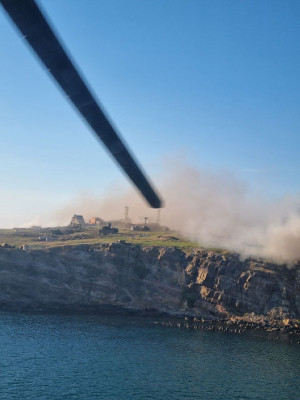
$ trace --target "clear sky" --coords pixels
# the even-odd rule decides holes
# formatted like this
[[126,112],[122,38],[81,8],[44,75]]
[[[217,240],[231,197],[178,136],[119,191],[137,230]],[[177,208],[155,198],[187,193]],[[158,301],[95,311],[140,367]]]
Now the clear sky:
[[[174,154],[184,154],[192,165],[214,171],[228,170],[255,188],[262,188],[267,196],[276,197],[300,192],[300,131],[300,1],[293,0],[41,0],[40,4],[80,70],[134,154],[153,181],[162,173],[161,160]],[[0,131],[1,135],[0,158],[0,227],[20,224],[46,209],[54,208],[74,197],[80,192],[103,193],[115,182],[130,184],[38,62],[7,17],[4,10],[0,9]]]

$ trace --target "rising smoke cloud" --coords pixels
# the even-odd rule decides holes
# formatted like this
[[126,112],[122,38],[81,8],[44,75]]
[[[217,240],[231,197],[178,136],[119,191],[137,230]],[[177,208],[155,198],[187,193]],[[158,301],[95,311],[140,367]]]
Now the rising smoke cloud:
[[[205,246],[224,248],[238,252],[244,256],[254,256],[267,258],[275,262],[292,264],[300,259],[300,195],[288,196],[273,202],[263,199],[261,195],[251,193],[247,185],[239,180],[229,173],[215,173],[186,166],[175,167],[173,165],[170,172],[165,174],[159,183],[159,190],[165,201],[166,206],[161,213],[161,223],[174,229]],[[157,216],[157,210],[149,209],[142,199],[133,189],[126,192],[120,188],[115,188],[105,197],[82,194],[57,212],[52,216],[58,224],[65,224],[69,222],[73,213],[82,214],[86,218],[93,216],[99,216],[106,220],[123,218],[125,205],[129,206],[129,217],[135,222],[141,222],[141,217],[148,216],[155,223]]]

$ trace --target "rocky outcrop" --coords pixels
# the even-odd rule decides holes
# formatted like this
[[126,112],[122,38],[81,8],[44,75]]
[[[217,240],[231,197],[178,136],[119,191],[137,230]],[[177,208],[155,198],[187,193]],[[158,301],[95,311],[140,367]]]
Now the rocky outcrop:
[[0,248],[0,308],[12,310],[34,310],[45,309],[85,311],[108,310],[165,314],[176,316],[186,316],[209,320],[249,320],[261,317],[269,321],[296,320],[300,315],[300,265],[291,269],[264,261],[249,259],[241,260],[237,255],[208,252],[203,250],[187,252],[175,248],[151,247],[143,247],[122,243],[113,243],[99,247],[92,247],[85,245],[60,247],[42,250],[24,250]]
[[193,293],[194,307],[198,309],[207,308],[213,311],[216,310],[225,315],[233,315],[242,316],[246,314],[266,315],[274,319],[291,318],[299,317],[300,313],[299,290],[300,269],[299,265],[291,269],[264,261],[250,259],[240,260],[237,255],[218,255],[202,251],[188,257],[189,262],[186,268],[187,282],[189,293]]

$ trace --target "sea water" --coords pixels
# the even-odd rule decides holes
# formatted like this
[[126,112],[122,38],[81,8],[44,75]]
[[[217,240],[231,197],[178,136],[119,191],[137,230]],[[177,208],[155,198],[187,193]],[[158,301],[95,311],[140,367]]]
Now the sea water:
[[269,341],[262,338],[254,338],[219,332],[206,332],[160,326],[152,319],[118,316],[31,315],[27,314],[0,313],[0,399],[31,399],[167,399],[248,400],[252,399],[271,400],[300,400],[300,346]]

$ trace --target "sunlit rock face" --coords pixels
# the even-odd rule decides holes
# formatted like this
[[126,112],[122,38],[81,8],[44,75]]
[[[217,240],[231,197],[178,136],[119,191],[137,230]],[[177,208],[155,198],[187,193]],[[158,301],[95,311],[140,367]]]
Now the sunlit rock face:
[[152,246],[143,247],[122,243],[114,243],[95,247],[85,245],[60,247],[42,250],[23,250],[0,248],[0,308],[11,310],[43,310],[104,311],[152,313],[220,319],[236,316],[262,315],[269,319],[300,318],[300,264],[291,269],[264,261],[249,259],[242,260],[235,254],[219,254],[202,250],[188,252],[173,248],[163,248]]

